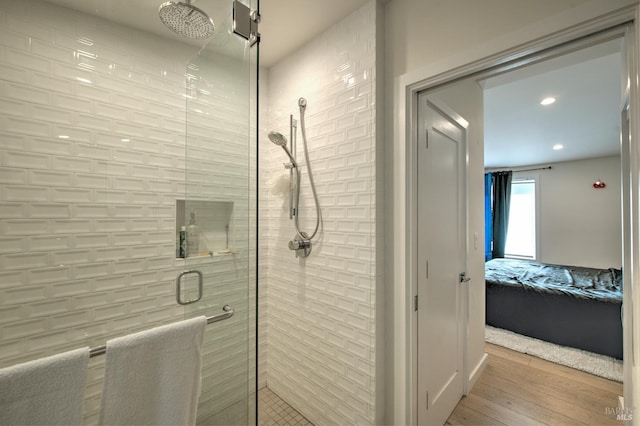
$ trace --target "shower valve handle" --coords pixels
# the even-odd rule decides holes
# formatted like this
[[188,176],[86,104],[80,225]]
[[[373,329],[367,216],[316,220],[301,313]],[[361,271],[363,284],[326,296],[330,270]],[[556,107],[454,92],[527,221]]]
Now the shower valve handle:
[[293,240],[289,241],[288,246],[290,250],[302,250],[307,249],[311,247],[311,241],[309,240]]

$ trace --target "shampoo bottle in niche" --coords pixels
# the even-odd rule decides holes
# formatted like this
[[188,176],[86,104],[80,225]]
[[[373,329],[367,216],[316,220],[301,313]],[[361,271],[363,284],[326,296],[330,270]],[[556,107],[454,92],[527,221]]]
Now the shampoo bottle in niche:
[[200,230],[196,223],[195,214],[194,210],[190,214],[190,220],[186,235],[186,253],[187,257],[196,256],[199,254],[200,236]]
[[186,258],[187,248],[187,244],[186,239],[187,237],[186,226],[181,226],[181,229],[179,233],[179,243],[178,248],[179,246],[178,257],[181,258]]

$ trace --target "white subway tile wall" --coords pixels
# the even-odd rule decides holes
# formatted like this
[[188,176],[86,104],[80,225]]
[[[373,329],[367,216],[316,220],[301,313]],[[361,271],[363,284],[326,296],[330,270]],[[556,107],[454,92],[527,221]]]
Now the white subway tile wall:
[[[207,52],[195,57],[198,48],[164,39],[37,0],[22,2],[0,0],[0,368],[73,348],[102,345],[108,339],[195,315],[215,315],[228,303],[237,311],[231,320],[209,326],[205,338],[203,388],[199,413],[201,421],[229,406],[251,405],[246,393],[255,391],[255,288],[255,244],[249,242],[255,235],[255,201],[251,199],[255,185],[255,140],[250,141],[249,63]],[[231,229],[234,254],[176,261],[176,200],[186,198],[197,211],[211,201],[233,205]],[[175,277],[186,266],[201,270],[205,277],[205,299],[187,311],[175,303]],[[103,357],[92,360],[88,383],[85,423],[96,423],[100,400]],[[215,247],[225,248],[222,231],[208,236],[217,239]],[[235,420],[247,424],[246,410]],[[245,42],[231,38],[241,51]],[[186,64],[190,80],[185,85]],[[197,213],[204,220],[209,212]]]
[[[376,12],[375,1],[371,1],[269,70],[269,112],[267,122],[261,124],[261,172],[262,176],[260,220],[262,279],[267,281],[267,318],[261,317],[261,327],[267,328],[268,350],[266,369],[266,384],[314,424],[375,424],[375,319],[376,251],[375,219],[376,139],[375,129],[376,107]],[[266,136],[271,129],[289,135],[289,113],[298,119],[298,97],[307,98],[306,122],[310,161],[322,209],[323,225],[309,258],[297,260],[286,244],[295,236],[294,224],[288,217],[288,173],[281,164],[288,160],[281,149],[269,143]],[[301,191],[300,224],[304,231],[311,232],[315,224],[315,209],[307,175],[307,166],[302,166],[303,180]],[[298,158],[303,162],[302,138],[298,132]]]

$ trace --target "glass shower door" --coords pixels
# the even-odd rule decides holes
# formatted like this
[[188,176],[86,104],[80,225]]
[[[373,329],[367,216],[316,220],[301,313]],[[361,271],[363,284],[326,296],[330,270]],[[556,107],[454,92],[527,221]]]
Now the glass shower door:
[[[186,65],[185,72],[186,129],[185,146],[185,178],[184,199],[177,202],[176,217],[177,252],[184,266],[177,296],[185,306],[185,317],[222,315],[224,320],[208,325],[203,345],[202,388],[198,411],[198,424],[244,425],[256,423],[256,326],[257,306],[256,255],[257,220],[257,150],[256,141],[257,117],[257,44],[252,47],[248,41],[233,33],[231,0],[217,0],[212,9],[220,12],[220,18],[212,17],[217,30],[206,47]],[[253,10],[257,9],[257,0],[244,0],[243,4]]]

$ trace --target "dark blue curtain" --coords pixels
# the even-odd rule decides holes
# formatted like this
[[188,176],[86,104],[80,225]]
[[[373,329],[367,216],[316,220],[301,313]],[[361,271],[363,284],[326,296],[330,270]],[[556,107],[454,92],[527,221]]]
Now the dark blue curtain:
[[492,173],[493,198],[493,239],[492,258],[503,258],[504,256],[508,226],[511,190],[512,172],[508,171],[505,172],[496,172]]
[[492,204],[492,173],[486,173],[484,176],[484,192],[485,214],[485,261],[492,259],[492,251],[493,229]]

